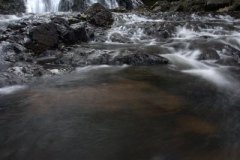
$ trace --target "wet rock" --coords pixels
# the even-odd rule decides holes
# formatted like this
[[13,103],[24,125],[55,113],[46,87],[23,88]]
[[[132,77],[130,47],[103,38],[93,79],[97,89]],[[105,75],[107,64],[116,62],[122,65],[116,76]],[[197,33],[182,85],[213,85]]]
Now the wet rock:
[[223,50],[222,51],[223,54],[228,56],[232,57],[235,62],[239,64],[240,64],[240,50],[237,49],[230,46],[225,46]]
[[8,25],[8,29],[13,30],[19,30],[27,26],[25,25],[27,24],[19,23],[11,23]]
[[87,62],[87,64],[95,65],[110,64],[110,61],[112,57],[111,55],[107,54],[103,53],[105,54],[102,54],[98,56],[96,56],[96,57],[92,59],[88,59]]
[[162,12],[169,11],[171,6],[171,2],[169,1],[157,1],[151,8],[152,11],[157,12]]
[[206,10],[212,11],[217,10],[224,7],[229,6],[230,6],[230,5],[232,2],[232,0],[206,0]]
[[56,24],[52,23],[46,23],[36,27],[30,30],[29,36],[31,41],[26,44],[26,46],[29,50],[30,49],[36,53],[39,53],[37,54],[44,52],[44,51],[49,49],[53,49],[57,48],[59,40],[59,37],[57,28]]
[[87,42],[88,40],[88,35],[86,31],[86,27],[83,23],[79,23],[73,24],[70,27],[69,22],[65,19],[60,17],[56,17],[52,19],[50,23],[45,23],[31,29],[29,35],[29,40],[26,44],[26,47],[31,50],[35,53],[39,54],[42,53],[47,50],[52,49],[56,49],[62,44],[60,43],[64,43],[67,45],[76,44],[74,43],[81,42]]
[[87,15],[87,21],[92,24],[96,26],[103,27],[108,27],[112,25],[114,20],[113,17],[112,13],[107,9],[100,4],[98,3],[94,4],[84,13]]
[[125,37],[118,33],[113,33],[110,37],[111,41],[113,42],[126,43],[130,41],[127,37]]
[[73,31],[75,37],[77,41],[86,42],[87,42],[89,38],[88,39],[88,35],[85,28],[86,28],[85,24],[83,23],[75,23],[77,24],[72,24],[70,27]]
[[124,8],[119,10],[124,11],[124,9],[130,10],[134,8],[133,3],[131,0],[117,0],[120,7],[120,8]]
[[205,2],[206,4],[205,0],[193,0],[195,1],[189,0],[182,0],[174,6],[172,10],[175,11],[185,12],[189,12],[204,11],[205,9]]
[[202,49],[202,51],[199,57],[197,58],[200,60],[219,60],[220,58],[220,57],[216,50],[212,48],[204,48],[206,49]]
[[69,26],[69,22],[65,19],[61,17],[55,17],[51,19],[53,23],[65,26]]
[[157,55],[155,55],[140,53],[139,54],[135,53],[137,54],[122,55],[124,56],[120,55],[113,58],[115,59],[111,60],[110,64],[119,65],[127,64],[128,65],[138,66],[142,65],[144,66],[155,65],[164,64],[168,64],[168,60],[167,59]]
[[23,46],[19,44],[15,43],[9,43],[7,44],[2,46],[2,52],[7,52],[11,51],[17,53],[18,54],[26,51],[26,48]]

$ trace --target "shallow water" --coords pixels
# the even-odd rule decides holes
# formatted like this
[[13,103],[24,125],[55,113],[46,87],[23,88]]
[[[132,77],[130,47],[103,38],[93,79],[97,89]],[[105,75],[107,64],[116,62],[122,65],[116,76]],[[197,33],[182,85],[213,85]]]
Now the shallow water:
[[28,88],[9,95],[1,95],[0,114],[0,159],[20,159],[54,159],[58,160],[71,159],[129,159],[160,160],[164,159],[183,160],[187,159],[192,160],[217,160],[236,159],[240,158],[239,147],[239,94],[234,91],[221,89],[210,83],[192,76],[187,76],[163,66],[153,67],[121,67],[99,66],[82,68],[64,78],[60,77],[49,79]]
[[[165,66],[134,67],[125,65],[121,66],[110,66],[106,65],[94,66],[87,66],[77,69],[71,73],[62,75],[58,69],[52,69],[57,75],[53,77],[43,78],[26,86],[13,86],[0,88],[0,160],[6,160],[12,159],[17,160],[29,159],[40,160],[64,160],[68,159],[77,160],[81,159],[90,160],[149,160],[240,160],[240,111],[239,107],[240,101],[240,89],[239,62],[234,61],[234,65],[217,63],[217,60],[199,60],[200,54],[212,51],[203,49],[208,48],[212,49],[220,55],[220,60],[225,60],[232,56],[232,51],[240,51],[240,28],[239,20],[229,16],[211,16],[187,15],[183,25],[175,25],[175,15],[166,17],[150,18],[133,14],[115,14],[115,24],[109,29],[104,41],[99,41],[80,45],[80,49],[91,48],[97,55],[103,53],[115,54],[124,53],[141,53],[158,54],[169,59],[170,64]],[[146,34],[147,26],[150,22],[156,26],[165,22],[174,24],[175,29],[167,39],[159,39],[155,36]],[[114,42],[110,37],[116,33],[126,37],[128,41]]]

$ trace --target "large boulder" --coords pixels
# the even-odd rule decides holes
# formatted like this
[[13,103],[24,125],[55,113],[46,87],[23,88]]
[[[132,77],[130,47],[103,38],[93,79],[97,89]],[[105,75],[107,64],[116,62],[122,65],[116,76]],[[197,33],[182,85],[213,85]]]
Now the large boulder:
[[52,23],[45,23],[30,30],[29,36],[30,40],[26,45],[26,47],[32,50],[36,53],[41,53],[49,49],[53,49],[57,48],[59,40],[58,29],[57,31],[57,26],[55,23],[51,22]]
[[107,9],[99,3],[96,3],[94,4],[90,7],[89,8],[85,13],[86,17],[87,17],[87,21],[92,24],[99,27],[108,27],[112,25],[114,21],[112,13]]
[[85,28],[86,28],[85,24],[80,22],[75,24],[70,25],[68,21],[66,19],[59,17],[54,17],[51,21],[50,23],[44,23],[38,26],[31,29],[29,35],[29,40],[26,44],[26,47],[34,52],[38,54],[42,53],[47,50],[52,49],[57,49],[59,45],[59,44],[63,43],[67,45],[76,44],[74,43],[81,42],[87,42],[89,38]]
[[69,44],[73,44],[77,42],[87,42],[88,40],[88,36],[86,31],[85,28],[86,27],[84,23],[81,22],[70,25],[68,21],[63,18],[59,17],[56,17],[52,19],[52,22],[56,24],[57,26],[57,30],[60,38],[64,43]]

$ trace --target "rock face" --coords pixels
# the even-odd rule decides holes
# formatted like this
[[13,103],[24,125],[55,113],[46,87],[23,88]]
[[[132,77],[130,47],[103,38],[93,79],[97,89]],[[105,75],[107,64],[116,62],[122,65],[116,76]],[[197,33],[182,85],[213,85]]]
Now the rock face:
[[14,14],[16,13],[25,12],[25,5],[24,0],[0,0],[0,14]]
[[87,17],[87,21],[92,24],[99,27],[108,27],[112,25],[114,21],[112,13],[107,9],[100,4],[98,3],[94,4],[85,12],[85,13]]

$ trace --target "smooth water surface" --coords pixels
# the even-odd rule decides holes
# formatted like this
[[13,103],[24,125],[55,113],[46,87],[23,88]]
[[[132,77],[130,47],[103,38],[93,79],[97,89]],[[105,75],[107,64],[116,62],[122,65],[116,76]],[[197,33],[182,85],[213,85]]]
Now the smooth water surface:
[[125,66],[119,67],[100,66],[80,68],[75,72],[64,77],[57,77],[43,81],[28,88],[9,95],[1,95],[0,100],[0,159],[5,160],[9,159],[20,160],[24,159],[47,160],[84,159],[88,160],[93,159],[103,160],[110,159],[121,160],[125,159],[134,160],[163,160],[167,159],[178,160],[236,160],[240,158],[239,119],[240,114],[239,105],[240,99],[239,94],[232,90],[220,89],[207,81],[173,71],[164,66],[150,67],[129,67]]

